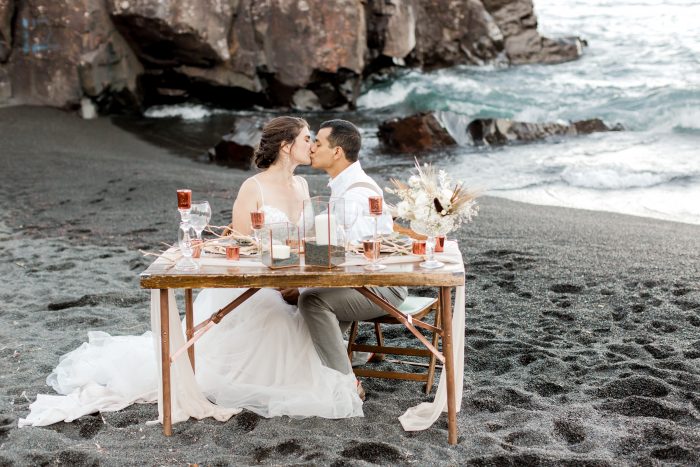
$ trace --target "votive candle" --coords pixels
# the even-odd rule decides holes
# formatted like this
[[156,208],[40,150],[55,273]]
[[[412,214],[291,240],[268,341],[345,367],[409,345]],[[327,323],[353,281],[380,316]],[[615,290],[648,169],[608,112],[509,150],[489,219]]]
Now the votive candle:
[[424,240],[413,240],[412,247],[412,253],[415,255],[425,255],[426,253],[426,241]]
[[369,202],[369,209],[370,215],[376,216],[380,216],[383,211],[383,200],[381,196],[371,196],[368,198]]
[[437,235],[435,238],[435,243],[434,252],[438,253],[440,252],[444,252],[445,239],[445,235]]
[[189,189],[177,189],[177,195],[178,209],[189,210],[191,207],[192,195],[192,191]]
[[240,246],[237,244],[230,244],[226,246],[226,256],[228,260],[231,260],[238,261],[240,257]]
[[253,229],[261,229],[265,223],[265,216],[263,211],[259,210],[257,211],[253,211],[250,213],[251,219],[251,225]]

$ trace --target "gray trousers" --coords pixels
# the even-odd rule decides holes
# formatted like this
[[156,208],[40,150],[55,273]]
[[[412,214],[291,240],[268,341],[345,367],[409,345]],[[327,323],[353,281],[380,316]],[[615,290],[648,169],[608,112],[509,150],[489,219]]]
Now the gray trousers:
[[[350,374],[352,369],[343,339],[343,335],[354,321],[375,318],[386,314],[381,308],[357,291],[351,288],[311,288],[302,292],[298,301],[298,307],[308,327],[317,352],[322,362],[326,366],[337,370],[344,374]],[[396,307],[403,302],[407,295],[407,287],[378,287],[369,289]]]

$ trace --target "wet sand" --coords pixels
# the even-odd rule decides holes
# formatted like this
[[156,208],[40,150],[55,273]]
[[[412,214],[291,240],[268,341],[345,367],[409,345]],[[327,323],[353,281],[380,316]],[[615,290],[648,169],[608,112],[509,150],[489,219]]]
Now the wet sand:
[[[608,213],[534,206],[484,196],[479,217],[457,233],[467,268],[465,385],[457,446],[448,446],[445,418],[424,432],[404,433],[396,417],[425,398],[419,383],[366,380],[365,418],[343,420],[263,418],[246,411],[225,423],[193,420],[175,426],[173,437],[163,437],[159,426],[144,425],[157,417],[156,405],[147,404],[46,427],[17,428],[17,419],[25,416],[37,393],[51,393],[44,380],[61,356],[84,342],[90,329],[117,334],[139,334],[149,329],[148,292],[139,288],[138,274],[151,262],[137,251],[175,240],[178,215],[173,206],[175,189],[186,186],[213,205],[213,223],[226,224],[239,183],[251,174],[179,158],[114,126],[107,118],[87,122],[58,110],[35,108],[0,108],[0,273],[4,283],[0,297],[0,465],[185,465],[315,464],[336,466],[377,464],[488,465],[692,465],[700,462],[700,227]],[[326,176],[309,176],[312,193],[324,193]],[[397,343],[412,341],[408,333],[396,328],[385,333]]]

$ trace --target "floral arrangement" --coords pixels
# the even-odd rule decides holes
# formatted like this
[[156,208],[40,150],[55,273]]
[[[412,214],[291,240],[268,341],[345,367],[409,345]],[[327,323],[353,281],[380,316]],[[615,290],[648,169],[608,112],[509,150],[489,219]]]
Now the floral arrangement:
[[411,228],[417,232],[432,236],[451,232],[464,222],[468,222],[479,213],[476,203],[477,192],[466,191],[461,182],[453,183],[448,174],[443,170],[437,170],[427,163],[422,168],[416,159],[415,165],[417,173],[410,176],[407,184],[395,179],[391,179],[394,188],[386,188],[387,192],[397,195],[401,200],[396,206],[396,215],[411,222]]

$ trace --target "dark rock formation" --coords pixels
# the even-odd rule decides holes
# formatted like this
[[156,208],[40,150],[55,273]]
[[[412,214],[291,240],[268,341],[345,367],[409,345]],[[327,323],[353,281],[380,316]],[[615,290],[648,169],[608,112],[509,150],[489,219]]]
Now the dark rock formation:
[[435,112],[424,112],[404,118],[396,118],[380,123],[378,135],[380,140],[387,149],[403,152],[414,152],[468,144],[470,141],[465,130],[470,120],[465,116],[449,112],[439,111]]
[[209,150],[209,159],[219,164],[246,170],[251,168],[255,149],[261,135],[261,123],[251,120],[244,120],[242,119],[236,122],[232,130],[222,137],[221,141],[213,148]]
[[76,2],[59,2],[48,0],[0,0],[0,102],[72,107],[87,96],[104,111],[162,103],[181,102],[193,98],[227,107],[281,106],[305,109],[353,107],[363,78],[385,68],[404,65],[434,68],[459,64],[557,62],[575,58],[581,54],[581,41],[574,38],[555,41],[539,36],[531,0],[336,0],[330,3],[323,0],[276,1],[260,0],[83,0]]
[[404,118],[398,118],[383,122],[379,126],[379,131],[378,135],[383,144],[389,148],[402,152],[413,152],[455,146],[457,143],[433,112],[424,112]]
[[623,128],[619,125],[610,128],[599,119],[594,119],[579,121],[567,124],[555,123],[534,123],[518,122],[506,119],[478,119],[471,122],[467,127],[467,131],[475,144],[496,145],[502,145],[514,142],[526,142],[538,140],[557,135],[571,136],[603,131],[618,131]]
[[56,2],[49,0],[28,0],[17,4],[17,11],[14,17],[14,34],[13,49],[7,64],[2,67],[6,73],[6,80],[0,83],[0,89],[7,89],[12,101],[18,103],[63,107],[77,106],[83,96],[87,95],[110,103],[117,97],[138,103],[137,76],[142,72],[142,68],[130,49],[116,31],[101,0],[85,0],[80,7],[67,7],[64,2]]
[[378,134],[380,140],[387,149],[403,152],[414,152],[438,149],[458,145],[474,144],[479,145],[502,145],[514,142],[529,142],[556,135],[571,136],[606,131],[619,131],[623,129],[620,124],[609,128],[601,119],[592,119],[574,122],[568,124],[558,123],[534,123],[518,122],[506,119],[478,119],[468,122],[467,117],[448,112],[424,112],[407,117],[391,119],[380,124]]
[[12,43],[12,23],[11,21],[14,14],[15,5],[13,0],[0,0],[0,63],[6,62],[10,54]]
[[453,2],[449,7],[443,2],[418,2],[418,20],[416,24],[416,47],[410,57],[425,68],[439,68],[461,63],[482,64],[495,59],[503,50],[503,35],[494,20],[480,0],[467,0],[460,2]]
[[128,41],[143,63],[164,66],[175,66],[183,64],[206,67],[229,60],[228,38],[231,24],[232,11],[230,2],[217,0],[173,0],[166,2],[160,2],[156,0],[107,0],[112,19],[117,28]]
[[556,63],[574,60],[582,54],[583,43],[579,38],[573,37],[555,40],[542,37],[537,31],[537,20],[531,0],[483,0],[483,4],[493,17],[505,39],[505,49],[509,62],[513,64],[538,63]]

